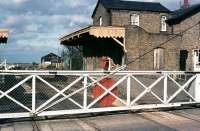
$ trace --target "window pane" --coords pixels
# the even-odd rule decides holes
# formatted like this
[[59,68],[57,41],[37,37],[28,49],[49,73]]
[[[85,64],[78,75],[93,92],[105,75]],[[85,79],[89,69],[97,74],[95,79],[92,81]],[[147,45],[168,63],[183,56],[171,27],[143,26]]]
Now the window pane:
[[131,18],[131,25],[135,25],[139,26],[139,15],[135,14],[132,14],[130,20]]
[[166,18],[167,20],[166,16],[162,16],[161,19],[161,31],[166,31],[167,29],[166,28],[167,24],[166,23]]
[[99,25],[102,26],[103,22],[102,17],[100,17],[99,20]]

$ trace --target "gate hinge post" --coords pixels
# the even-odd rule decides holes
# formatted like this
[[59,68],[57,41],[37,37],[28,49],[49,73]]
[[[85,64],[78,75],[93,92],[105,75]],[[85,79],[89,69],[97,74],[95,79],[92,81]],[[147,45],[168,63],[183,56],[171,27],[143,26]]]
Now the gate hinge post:
[[84,75],[83,88],[84,86],[84,94],[83,98],[84,96],[83,101],[83,105],[84,109],[87,109],[87,97],[88,93],[87,88],[88,90],[87,86],[88,82],[88,74],[86,75]]
[[34,114],[36,110],[36,77],[37,76],[33,75],[32,80],[32,113]]
[[197,74],[197,76],[195,82],[195,90],[194,88],[195,100],[198,102],[200,102],[200,74]]
[[163,91],[164,95],[163,96],[164,100],[164,104],[168,104],[167,100],[168,98],[168,88],[167,90],[168,86],[168,82],[167,84],[168,79],[168,75],[166,74],[164,74],[164,93]]
[[131,89],[131,75],[133,74],[128,74],[127,81],[127,106],[130,107],[131,105],[131,93],[130,95]]

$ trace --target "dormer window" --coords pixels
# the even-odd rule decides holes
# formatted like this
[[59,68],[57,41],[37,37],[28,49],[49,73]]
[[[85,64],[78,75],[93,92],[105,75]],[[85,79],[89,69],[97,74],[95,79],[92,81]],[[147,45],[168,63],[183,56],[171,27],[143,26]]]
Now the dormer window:
[[99,17],[99,26],[102,26],[103,22],[103,21],[102,17]]
[[166,22],[167,18],[166,16],[161,16],[161,31],[163,32],[167,31],[167,26]]
[[132,25],[140,26],[139,25],[139,15],[137,14],[131,14],[130,19],[131,26]]

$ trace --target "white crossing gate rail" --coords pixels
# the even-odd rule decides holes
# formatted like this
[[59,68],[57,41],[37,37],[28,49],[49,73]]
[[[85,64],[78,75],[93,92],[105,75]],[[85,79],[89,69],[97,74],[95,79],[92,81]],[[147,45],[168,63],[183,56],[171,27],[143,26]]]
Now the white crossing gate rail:
[[[165,71],[161,72],[153,71],[120,71],[111,75],[107,79],[108,72],[94,71],[9,71],[2,70],[0,73],[0,118],[15,118],[59,115],[91,113],[100,112],[121,111],[159,108],[180,106],[186,104],[193,104],[200,103],[200,72],[191,72]],[[179,79],[181,75],[185,79]]]

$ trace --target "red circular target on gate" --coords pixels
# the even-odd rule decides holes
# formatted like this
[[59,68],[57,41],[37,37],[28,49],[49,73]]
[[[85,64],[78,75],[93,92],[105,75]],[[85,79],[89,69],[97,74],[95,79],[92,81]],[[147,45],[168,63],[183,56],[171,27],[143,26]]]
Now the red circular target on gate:
[[[99,104],[104,107],[109,106],[113,104],[115,102],[116,98],[109,93],[107,93],[102,99],[98,101]],[[107,89],[109,89],[116,83],[113,79],[109,78],[104,78],[106,79],[101,80],[99,83]],[[101,86],[97,85],[95,85],[95,87],[93,89],[92,93],[95,99],[101,96],[105,91]],[[117,87],[115,87],[111,92],[117,96],[119,95],[119,93]]]

